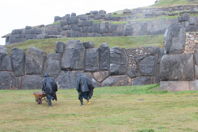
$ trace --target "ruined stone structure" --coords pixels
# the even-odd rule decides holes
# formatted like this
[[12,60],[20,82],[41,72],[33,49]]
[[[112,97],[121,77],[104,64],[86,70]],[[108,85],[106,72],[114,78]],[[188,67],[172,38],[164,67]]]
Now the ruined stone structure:
[[[198,9],[196,5],[192,5],[190,6],[182,6],[160,9],[161,12],[155,11],[159,9],[152,8],[146,9],[137,9],[132,11],[142,12],[146,18],[151,16],[147,13],[151,10],[153,17],[167,12],[167,10],[177,11],[181,8],[186,9],[179,18],[165,21],[166,20],[157,20],[146,22],[136,22],[130,21],[125,24],[112,24],[111,21],[121,21],[130,17],[134,17],[129,10],[124,10],[125,17],[113,17],[104,11],[94,11],[87,14],[78,16],[74,13],[63,17],[55,17],[55,22],[60,23],[46,26],[26,27],[25,29],[13,30],[12,33],[6,36],[8,44],[18,42],[24,41],[28,39],[32,39],[58,37],[66,36],[67,37],[94,36],[107,36],[157,34],[163,33],[165,30],[164,39],[164,48],[150,47],[128,49],[113,47],[115,48],[109,48],[107,44],[102,44],[99,48],[95,48],[92,42],[81,42],[76,40],[70,41],[66,44],[62,42],[57,42],[56,46],[55,53],[51,54],[47,54],[39,49],[31,48],[26,51],[14,48],[9,55],[7,51],[4,47],[0,47],[0,89],[40,89],[44,73],[47,73],[51,76],[55,77],[59,87],[65,89],[75,87],[76,77],[81,74],[84,74],[93,80],[96,87],[105,86],[145,85],[144,84],[160,83],[160,89],[165,90],[177,91],[184,90],[198,90],[198,17],[189,15],[189,13],[196,13]],[[94,23],[94,20],[108,20],[108,22]]]
[[[187,13],[194,14],[198,13],[198,5],[186,5],[184,6],[177,6],[165,8],[140,8],[132,10],[123,10],[123,14],[111,13],[107,14],[104,10],[96,11],[92,11],[88,13],[80,15],[76,15],[75,13],[70,14],[66,14],[66,15],[62,17],[56,16],[54,19],[54,23],[49,25],[41,25],[33,27],[27,26],[23,29],[16,29],[12,31],[12,32],[2,37],[6,38],[6,44],[11,44],[26,41],[24,40],[35,39],[51,38],[64,37],[84,37],[88,36],[92,37],[105,36],[124,36],[143,35],[147,35],[164,34],[166,28],[173,24],[178,23],[177,16]],[[196,17],[191,18],[188,16],[183,18],[179,19],[180,22],[189,19],[189,24],[193,23],[197,24]],[[188,30],[194,30],[190,26]]]
[[58,84],[59,88],[75,88],[76,77],[80,74],[84,74],[91,78],[94,82],[96,86],[110,86],[133,85],[150,84],[159,82],[159,62],[161,56],[161,52],[160,48],[151,47],[143,48],[131,49],[113,48],[109,48],[107,44],[103,44],[98,48],[94,48],[93,44],[88,42],[82,42],[74,40],[75,41],[69,41],[66,46],[63,42],[58,42],[56,46],[56,53],[51,54],[47,54],[40,50],[35,48],[29,48],[26,52],[20,49],[12,49],[10,56],[5,49],[1,49],[0,54],[0,89],[37,89],[41,88],[41,83],[44,73],[47,73],[51,76],[55,77]]
[[172,25],[165,31],[164,48],[149,47],[129,49],[117,48],[109,48],[107,44],[102,44],[99,48],[95,48],[92,42],[69,41],[66,45],[62,42],[57,42],[55,53],[51,54],[47,54],[39,49],[31,48],[26,51],[14,48],[9,55],[7,51],[4,47],[0,47],[0,89],[36,89],[41,88],[41,82],[43,78],[43,74],[47,73],[51,76],[55,77],[58,84],[59,88],[74,88],[75,86],[76,77],[80,74],[84,74],[91,78],[97,87],[104,86],[142,85],[156,83],[160,83],[160,88],[163,90],[179,91],[180,90],[198,90],[198,54],[197,50],[198,46],[197,20],[193,23],[191,18],[187,14],[183,14],[179,19],[181,23]]
[[168,28],[165,35],[165,48],[166,54],[162,57],[160,67],[160,77],[161,81],[160,84],[160,88],[164,90],[176,91],[187,90],[198,90],[198,80],[197,82],[198,76],[198,45],[198,33],[196,32],[192,32],[188,32],[190,28],[195,27],[192,29],[197,30],[197,25],[193,25],[192,23],[189,23],[187,15],[185,15],[181,17],[184,21],[179,25],[173,25]]

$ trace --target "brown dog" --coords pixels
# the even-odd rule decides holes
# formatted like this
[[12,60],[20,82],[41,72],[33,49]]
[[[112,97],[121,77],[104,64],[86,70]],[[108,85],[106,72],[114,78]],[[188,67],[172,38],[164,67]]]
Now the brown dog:
[[35,96],[35,100],[37,103],[38,104],[42,104],[42,100],[47,100],[45,99],[46,95],[46,94],[42,92],[34,92],[33,95]]

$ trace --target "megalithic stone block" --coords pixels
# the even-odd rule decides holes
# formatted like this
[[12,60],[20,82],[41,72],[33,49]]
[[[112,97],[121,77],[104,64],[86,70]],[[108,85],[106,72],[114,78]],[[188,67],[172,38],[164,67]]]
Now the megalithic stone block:
[[110,74],[113,75],[122,75],[126,74],[127,70],[127,56],[124,50],[125,49],[117,48],[111,48],[110,51]]
[[82,43],[79,42],[81,41],[76,40],[73,40],[69,41],[66,45],[65,52],[64,50],[63,56],[61,60],[61,67],[62,69],[79,70],[83,70],[84,68],[84,63],[85,53],[85,49]]
[[85,71],[98,71],[99,69],[99,57],[98,48],[89,48],[91,49],[86,49],[85,62]]
[[24,50],[19,49],[15,48],[13,50],[12,48],[11,57],[12,65],[14,73],[15,73],[15,76],[21,76],[25,75],[25,54]]
[[44,63],[46,59],[46,53],[39,49],[35,48],[31,48],[27,50],[26,55],[26,59],[25,64],[26,74],[29,75],[42,74],[44,69]]
[[177,53],[178,54],[183,53],[185,45],[186,36],[186,32],[184,27],[182,25],[176,24],[174,24],[169,27],[168,28],[165,33],[165,38],[164,42],[165,50],[166,54],[173,54]]
[[16,89],[17,88],[17,84],[15,74],[14,76],[13,72],[1,71],[0,72],[0,89]]
[[161,81],[190,81],[194,80],[195,69],[194,66],[193,54],[177,54],[175,55],[164,55],[161,60],[160,67],[160,77]]
[[99,48],[98,50],[99,52],[99,69],[102,70],[109,70],[110,66],[110,49],[107,43],[103,43]]

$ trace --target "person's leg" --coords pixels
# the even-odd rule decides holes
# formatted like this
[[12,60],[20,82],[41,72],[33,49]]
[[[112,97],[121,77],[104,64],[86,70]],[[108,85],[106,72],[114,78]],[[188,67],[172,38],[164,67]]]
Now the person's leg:
[[90,100],[89,96],[89,92],[84,92],[83,95],[83,99],[84,97],[87,101],[87,104],[90,104],[89,100]]
[[55,92],[54,95],[56,102],[57,100],[57,96]]
[[47,100],[48,106],[52,106],[52,102],[51,101],[52,99],[50,95],[47,95]]
[[81,105],[83,105],[83,98],[81,93],[79,93],[79,97],[78,98],[80,101]]
[[56,93],[54,93],[50,96],[52,96],[52,100],[56,100],[57,102],[57,98]]

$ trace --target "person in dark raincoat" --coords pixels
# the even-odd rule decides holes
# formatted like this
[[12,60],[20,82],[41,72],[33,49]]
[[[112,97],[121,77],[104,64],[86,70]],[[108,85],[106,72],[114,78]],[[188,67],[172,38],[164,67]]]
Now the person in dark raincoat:
[[83,105],[83,98],[87,100],[88,104],[89,102],[89,101],[91,98],[93,94],[94,86],[91,80],[91,79],[88,78],[88,77],[81,75],[77,78],[76,87],[76,89],[78,93],[78,98],[80,101],[81,105]]
[[49,106],[53,105],[52,104],[52,102],[50,101],[55,100],[57,101],[57,98],[56,93],[58,90],[57,85],[54,79],[54,78],[48,76],[50,75],[46,74],[44,76],[44,80],[42,81],[43,87],[42,85],[42,90],[46,95],[47,101]]

